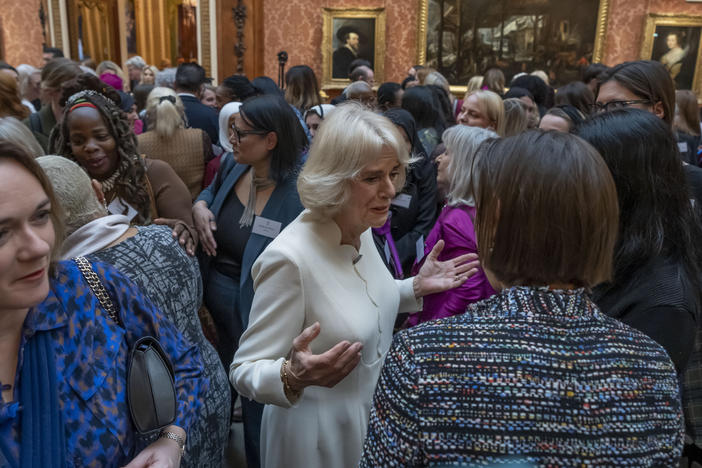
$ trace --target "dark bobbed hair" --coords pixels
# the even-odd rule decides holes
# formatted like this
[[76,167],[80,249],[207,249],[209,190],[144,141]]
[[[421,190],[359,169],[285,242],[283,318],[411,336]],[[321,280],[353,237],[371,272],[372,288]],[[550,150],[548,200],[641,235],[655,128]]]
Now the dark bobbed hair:
[[409,75],[404,79],[403,80],[401,84],[402,89],[405,90],[407,89],[407,84],[412,83],[410,82],[418,81],[416,77],[416,76]]
[[396,125],[401,127],[411,144],[411,150],[413,157],[420,157],[427,158],[428,156],[419,138],[415,120],[409,112],[400,108],[393,108],[384,112],[383,115]]
[[569,131],[571,132],[587,118],[580,110],[573,106],[569,105],[562,105],[560,106],[554,107],[548,110],[544,115],[552,115],[564,119],[568,123],[569,127]]
[[414,118],[417,125],[418,129],[433,128],[437,131],[438,135],[442,134],[446,127],[446,124],[442,109],[438,105],[433,93],[425,86],[416,86],[407,89],[403,95],[402,102],[402,108],[408,111]]
[[[138,213],[135,218],[136,222],[140,224],[148,223],[151,219],[150,198],[145,185],[146,171],[143,159],[139,156],[137,139],[125,114],[119,107],[120,97],[116,90],[100,81],[98,77],[85,73],[63,85],[61,103],[65,105],[66,101],[75,93],[85,90],[92,90],[98,93],[83,96],[86,100],[94,105],[115,142],[120,161],[126,161],[127,167],[115,181],[114,188],[117,195],[135,208]],[[78,163],[72,152],[68,125],[70,112],[70,105],[64,108],[62,121],[51,132],[49,142],[49,153],[64,156]]]
[[298,65],[290,68],[285,75],[285,82],[286,86],[285,95],[285,100],[289,103],[303,112],[312,107],[321,104],[317,79],[313,70],[308,65]]
[[52,54],[54,58],[63,58],[64,56],[64,52],[59,48],[53,47],[49,47],[45,45],[43,47],[43,53],[50,53]]
[[660,256],[676,259],[684,265],[687,276],[695,291],[700,291],[700,268],[702,264],[702,255],[699,242],[702,237],[702,230],[698,216],[690,202],[690,194],[678,153],[676,140],[668,126],[653,114],[639,109],[629,108],[595,115],[577,128],[577,134],[593,145],[600,153],[610,170],[616,184],[621,215],[619,226],[619,236],[614,255],[614,285],[628,281],[635,272],[651,259]]
[[206,83],[207,79],[205,69],[197,63],[191,62],[187,63],[183,63],[178,66],[175,77],[175,85],[176,89],[189,91],[195,93],[199,91],[202,84]]
[[516,86],[512,86],[504,96],[504,99],[519,99],[522,97],[527,97],[534,101],[535,101],[533,94],[531,92],[524,88]]
[[270,166],[270,177],[279,184],[298,170],[300,161],[301,153],[308,144],[306,135],[295,113],[287,102],[281,97],[273,95],[262,95],[250,99],[244,102],[240,109],[240,117],[254,129],[277,133],[277,146],[271,151]]
[[269,77],[265,76],[260,76],[252,80],[251,83],[257,95],[268,94],[282,96],[284,95],[283,91],[278,87],[274,80]]
[[221,84],[225,88],[230,91],[231,98],[235,101],[242,102],[249,98],[258,95],[257,91],[245,75],[232,75],[225,78]]
[[138,84],[133,91],[134,99],[137,106],[137,112],[141,112],[146,106],[147,99],[149,94],[156,86],[152,84]]
[[647,60],[639,60],[641,61],[624,62],[604,72],[599,79],[599,87],[610,81],[614,81],[642,99],[647,99],[653,104],[660,102],[663,106],[664,114],[663,120],[672,128],[675,108],[675,84],[665,66],[659,62]]
[[455,116],[453,110],[450,97],[447,91],[443,87],[436,85],[426,85],[427,88],[433,95],[436,107],[441,110],[445,126],[448,127],[456,124]]
[[599,79],[599,77],[602,73],[608,71],[609,67],[603,64],[599,63],[594,63],[584,68],[582,76],[582,81],[587,84],[594,79]]
[[574,135],[551,131],[532,130],[512,137],[484,142],[480,149],[474,174],[477,179],[475,199],[477,211],[476,225],[479,253],[483,266],[507,287],[516,285],[539,286],[558,284],[571,284],[577,287],[590,287],[609,279],[612,271],[612,254],[617,236],[618,210],[615,184],[606,165],[593,147]]
[[377,99],[378,107],[383,110],[387,110],[394,104],[395,100],[395,96],[397,92],[403,89],[399,83],[391,82],[385,82],[380,85],[377,91]]
[[559,88],[555,96],[555,106],[569,105],[575,107],[586,116],[590,115],[595,99],[593,92],[591,90],[585,83],[576,81],[567,84]]
[[29,173],[37,179],[48,198],[51,204],[50,213],[50,218],[54,227],[55,237],[55,242],[51,254],[52,261],[58,260],[65,231],[63,221],[64,217],[63,212],[57,197],[55,195],[50,181],[33,156],[28,153],[24,148],[10,141],[0,139],[0,161],[5,160],[12,160],[24,167]]
[[540,109],[542,113],[545,112],[549,95],[549,87],[542,79],[532,75],[524,75],[516,78],[511,84],[512,87],[517,87],[525,89],[531,93],[534,101]]

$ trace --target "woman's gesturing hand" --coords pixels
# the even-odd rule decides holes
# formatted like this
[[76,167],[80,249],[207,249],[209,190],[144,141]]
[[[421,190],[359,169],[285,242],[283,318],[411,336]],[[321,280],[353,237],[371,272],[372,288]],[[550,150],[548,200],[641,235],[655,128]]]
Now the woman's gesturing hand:
[[415,296],[419,298],[429,294],[441,292],[461,286],[468,279],[477,273],[480,263],[476,254],[467,254],[442,262],[437,259],[444,247],[444,240],[439,240],[429,254],[414,280],[414,286]]
[[309,345],[319,334],[321,330],[320,324],[317,322],[311,326],[305,329],[294,340],[290,358],[288,382],[293,391],[299,391],[308,386],[314,385],[332,388],[354,369],[361,359],[362,342],[352,343],[344,341],[337,344],[329,350],[317,356],[311,352]]
[[198,201],[193,206],[192,212],[196,230],[198,234],[204,251],[208,256],[216,256],[216,243],[212,232],[217,229],[214,215],[209,209],[204,201]]

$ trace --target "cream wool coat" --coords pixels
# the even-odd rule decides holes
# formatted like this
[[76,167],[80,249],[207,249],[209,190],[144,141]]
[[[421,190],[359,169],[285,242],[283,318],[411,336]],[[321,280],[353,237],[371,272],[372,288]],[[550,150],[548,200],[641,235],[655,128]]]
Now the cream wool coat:
[[[385,356],[391,344],[394,321],[398,312],[415,312],[421,309],[421,302],[415,299],[411,280],[394,280],[383,263],[375,246],[370,229],[362,234],[360,251],[349,245],[340,245],[341,233],[334,221],[316,221],[308,210],[281,232],[259,257],[252,269],[255,292],[248,329],[244,333],[230,369],[230,381],[241,394],[266,405],[263,415],[261,435],[261,459],[263,467],[312,468],[344,468],[358,466],[365,437],[373,394]],[[280,369],[292,346],[293,339],[317,320],[321,326],[321,333],[309,346],[315,354],[323,353],[342,340],[363,342],[362,358],[357,367],[333,388],[308,386],[293,407],[286,398],[280,376]],[[359,253],[363,255],[354,266],[353,261]]]

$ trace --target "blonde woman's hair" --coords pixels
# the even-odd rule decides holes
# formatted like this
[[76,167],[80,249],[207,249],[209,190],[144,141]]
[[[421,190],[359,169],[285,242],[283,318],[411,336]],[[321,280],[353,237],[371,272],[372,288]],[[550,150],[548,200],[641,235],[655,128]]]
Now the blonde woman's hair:
[[503,136],[505,129],[504,106],[503,99],[496,93],[486,90],[477,90],[479,91],[468,92],[463,99],[467,99],[471,96],[476,95],[481,110],[493,124],[493,129],[499,136]]
[[448,129],[443,133],[442,140],[446,147],[446,151],[451,154],[447,170],[449,174],[450,182],[447,198],[448,206],[463,205],[475,206],[473,172],[479,147],[486,140],[499,137],[494,131],[476,127],[470,127],[463,125],[458,125]]
[[179,129],[184,127],[184,107],[182,101],[173,89],[164,87],[156,87],[148,95],[146,106],[146,118],[149,129],[154,129],[159,138],[170,138]]
[[26,126],[19,120],[13,117],[2,117],[0,120],[0,140],[4,140],[12,142],[25,149],[27,153],[34,157],[44,156],[44,151],[43,149],[27,126]]
[[467,93],[480,90],[482,88],[483,84],[483,76],[481,75],[476,75],[471,78],[468,82],[467,87]]
[[401,190],[404,185],[407,167],[410,161],[410,155],[398,129],[389,119],[366,109],[357,103],[351,102],[339,106],[324,121],[314,139],[305,165],[298,179],[297,186],[302,205],[321,218],[330,218],[337,214],[345,204],[353,201],[349,199],[349,185],[360,173],[365,166],[378,160],[382,152],[389,150],[396,154],[400,165],[400,175],[395,182],[396,191]]

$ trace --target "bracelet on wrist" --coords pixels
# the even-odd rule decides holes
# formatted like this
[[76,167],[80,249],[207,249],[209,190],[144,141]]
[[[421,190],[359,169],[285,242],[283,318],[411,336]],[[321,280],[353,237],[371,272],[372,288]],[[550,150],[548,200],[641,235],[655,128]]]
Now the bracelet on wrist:
[[185,439],[179,435],[173,432],[165,430],[162,430],[159,435],[159,438],[164,438],[169,439],[174,441],[179,444],[181,456],[184,454],[185,448]]
[[282,381],[286,398],[292,403],[299,399],[301,392],[300,390],[293,390],[289,383],[288,377],[290,360],[285,360],[281,368],[281,381]]

